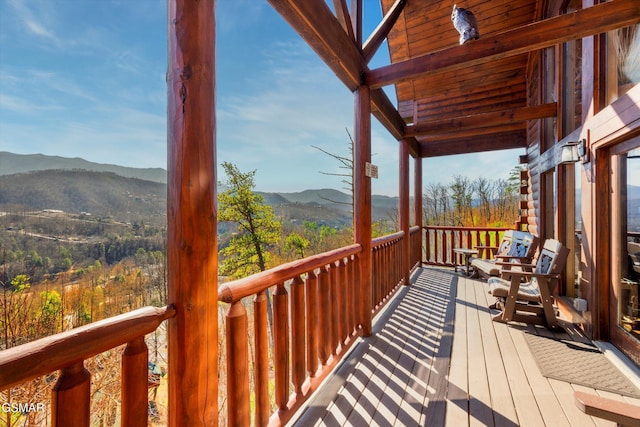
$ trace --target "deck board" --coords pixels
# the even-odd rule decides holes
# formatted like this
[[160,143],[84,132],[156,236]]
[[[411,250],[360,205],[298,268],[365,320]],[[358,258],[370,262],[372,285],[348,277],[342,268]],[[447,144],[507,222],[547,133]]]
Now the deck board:
[[579,390],[637,404],[639,400],[542,377],[523,335],[527,332],[584,342],[589,340],[577,329],[569,326],[566,332],[552,332],[542,328],[521,324],[493,322],[486,282],[468,278],[447,269],[429,268],[423,270],[414,283],[401,289],[374,322],[372,336],[360,339],[347,359],[343,362],[291,424],[298,426],[494,426],[611,426],[615,424],[585,415],[574,404],[573,392]]

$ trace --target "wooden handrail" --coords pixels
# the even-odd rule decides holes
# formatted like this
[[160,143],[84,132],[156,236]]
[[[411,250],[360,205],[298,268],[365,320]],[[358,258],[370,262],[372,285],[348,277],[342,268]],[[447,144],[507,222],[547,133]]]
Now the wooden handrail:
[[254,295],[270,287],[294,277],[315,269],[320,268],[329,263],[337,261],[343,258],[355,255],[361,252],[361,247],[358,243],[352,245],[340,248],[320,254],[283,264],[272,269],[257,273],[248,277],[229,282],[220,286],[218,290],[218,300],[222,302],[233,303],[242,299],[248,296]]
[[372,240],[372,246],[374,249],[379,246],[401,239],[405,235],[404,231],[398,231],[398,232],[383,236],[376,238]]
[[145,307],[57,334],[15,347],[0,352],[0,390],[4,390],[34,378],[54,372],[81,362],[86,359],[108,350],[135,340],[140,337],[152,332],[165,320],[175,315],[175,308],[169,305],[161,308],[155,307]]

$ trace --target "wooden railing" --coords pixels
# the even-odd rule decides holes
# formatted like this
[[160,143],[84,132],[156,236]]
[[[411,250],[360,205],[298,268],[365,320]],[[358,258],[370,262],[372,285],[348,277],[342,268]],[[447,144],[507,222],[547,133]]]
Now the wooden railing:
[[421,231],[421,227],[417,226],[413,226],[410,230],[410,265],[411,271],[420,266],[422,262],[423,250],[422,246]]
[[[356,244],[283,265],[249,277],[224,284],[219,289],[218,300],[231,304],[226,314],[227,366],[227,412],[229,425],[284,425],[316,389],[361,333],[361,301],[358,258],[361,252],[361,246]],[[372,258],[373,277],[372,290],[373,312],[380,310],[405,278],[401,260],[404,231],[372,240]],[[269,352],[267,290],[273,287],[273,350]],[[419,265],[420,255],[419,226],[411,230],[416,250],[410,259],[416,260],[412,267]],[[246,303],[241,300],[253,296],[253,330],[248,330],[249,320]],[[275,383],[274,402],[269,398],[269,378],[273,378]],[[254,336],[254,355],[249,354],[249,336]],[[254,378],[255,390],[249,390],[250,374]],[[255,402],[254,413],[250,414],[250,401]],[[255,360],[251,373],[248,360]],[[269,366],[273,366],[273,372],[269,372]],[[269,354],[274,356],[271,364]]]
[[173,306],[167,306],[163,308],[146,307],[18,346],[0,352],[0,390],[5,390],[35,378],[61,370],[60,375],[52,391],[52,415],[51,426],[90,426],[90,393],[91,377],[84,365],[84,361],[96,355],[120,346],[126,344],[122,359],[121,390],[121,426],[146,426],[148,405],[148,350],[144,339],[146,335],[155,331],[163,321],[176,315]]
[[393,234],[374,239],[372,242],[373,260],[372,289],[372,298],[374,313],[381,308],[399,285],[402,284],[405,274],[402,269],[403,264],[402,259],[402,247],[401,243],[404,237],[405,232],[401,231]]
[[477,245],[497,247],[501,241],[502,235],[507,228],[467,227],[426,226],[424,239],[425,251],[425,258],[423,262],[428,265],[451,266],[455,265],[455,257],[454,248],[465,248],[472,249]]
[[[219,289],[219,300],[230,304],[226,315],[227,375],[227,408],[229,425],[283,425],[307,399],[336,364],[360,332],[359,287],[358,257],[362,246],[355,244],[349,246],[289,263],[249,277],[224,284]],[[273,324],[272,375],[269,369],[268,300],[267,291],[273,288]],[[242,299],[253,296],[253,330],[249,332],[247,310]],[[269,387],[269,378],[275,379],[275,412],[272,416]],[[251,420],[249,380],[250,373],[254,379],[254,414]],[[253,372],[249,373],[249,336],[254,336]],[[293,392],[288,388],[293,385]]]

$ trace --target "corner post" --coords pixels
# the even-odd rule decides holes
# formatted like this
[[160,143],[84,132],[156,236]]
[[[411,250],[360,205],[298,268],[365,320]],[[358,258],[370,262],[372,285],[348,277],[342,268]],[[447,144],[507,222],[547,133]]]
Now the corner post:
[[372,329],[372,230],[371,207],[371,178],[366,175],[366,163],[371,163],[371,107],[370,88],[362,84],[355,92],[355,135],[354,158],[354,215],[353,222],[355,242],[361,245],[362,251],[359,257],[361,298],[360,303],[360,316],[364,336],[370,336]]
[[168,322],[169,384],[169,426],[209,426],[218,424],[218,337],[217,276],[218,272],[215,140],[215,0],[168,0],[168,67],[167,71],[168,101],[168,183],[167,206],[168,233],[167,238],[168,280],[168,302],[176,307],[176,316]]
[[410,179],[409,178],[409,151],[408,142],[404,139],[399,141],[399,204],[398,208],[399,216],[399,229],[404,232],[401,249],[401,260],[402,274],[404,278],[404,285],[410,285],[410,225],[409,202]]
[[422,266],[423,254],[422,256],[423,216],[423,205],[422,182],[422,158],[416,157],[414,160],[414,224],[420,228],[419,233],[418,242],[416,243],[418,254],[418,266]]

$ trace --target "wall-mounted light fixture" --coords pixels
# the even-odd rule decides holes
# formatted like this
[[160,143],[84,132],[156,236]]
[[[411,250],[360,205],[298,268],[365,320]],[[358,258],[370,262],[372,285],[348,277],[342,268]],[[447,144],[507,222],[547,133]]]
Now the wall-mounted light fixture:
[[560,154],[559,163],[563,164],[570,163],[575,163],[581,160],[583,163],[588,162],[588,152],[585,139],[581,139],[580,141],[574,142],[570,142],[560,148]]

